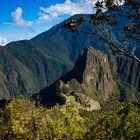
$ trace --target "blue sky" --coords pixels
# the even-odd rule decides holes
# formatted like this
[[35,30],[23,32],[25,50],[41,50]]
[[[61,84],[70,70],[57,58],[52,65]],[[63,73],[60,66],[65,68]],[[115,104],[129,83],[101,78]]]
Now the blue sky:
[[95,4],[96,0],[1,0],[0,9],[0,45],[4,45],[9,42],[24,39],[29,39],[42,32],[47,30],[56,24],[71,16],[75,14],[86,13],[86,14],[93,13],[94,10],[93,5]]

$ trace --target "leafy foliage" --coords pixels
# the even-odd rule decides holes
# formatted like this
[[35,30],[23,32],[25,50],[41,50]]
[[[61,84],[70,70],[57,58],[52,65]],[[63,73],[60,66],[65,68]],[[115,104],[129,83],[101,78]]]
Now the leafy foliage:
[[140,104],[135,102],[136,103],[122,103],[115,106],[111,111],[105,113],[101,113],[97,114],[101,117],[96,117],[98,118],[97,120],[93,122],[93,126],[91,127],[89,132],[85,135],[90,139],[119,139],[117,140],[121,139],[125,140],[136,139],[140,138],[140,113],[139,106]]
[[78,138],[83,136],[83,135],[86,131],[86,127],[84,127],[84,119],[80,116],[79,111],[74,108],[68,108],[70,107],[64,108],[60,108],[62,107],[57,106],[51,109],[47,109],[42,107],[40,108],[35,108],[34,104],[31,101],[22,99],[17,99],[13,101],[4,109],[0,111],[0,135],[1,139],[5,140],[6,139],[45,139],[43,140],[50,139],[59,139],[57,140],[66,139],[78,139]]
[[80,110],[74,107],[56,106],[50,109],[47,109],[43,107],[37,108],[35,107],[34,103],[26,99],[14,99],[9,105],[2,109],[0,109],[0,136],[1,140],[5,140],[6,139],[10,140],[17,139],[22,140],[26,139],[27,140],[34,139],[38,140],[40,139],[45,140],[58,139],[56,140],[69,139],[73,140],[80,139],[96,139],[100,140],[105,139],[128,139],[126,140],[132,139],[136,139],[140,138],[140,102],[126,103],[120,103],[106,111],[92,112],[90,111]]

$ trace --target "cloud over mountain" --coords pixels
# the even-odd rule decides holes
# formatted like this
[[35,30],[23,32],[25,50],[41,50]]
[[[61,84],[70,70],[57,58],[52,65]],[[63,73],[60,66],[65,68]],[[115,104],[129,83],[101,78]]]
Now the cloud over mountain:
[[60,16],[67,15],[71,15],[69,16],[76,14],[89,14],[94,12],[94,6],[96,2],[96,0],[65,0],[65,2],[61,4],[59,4],[51,5],[51,6],[46,8],[42,7],[40,7],[39,19],[42,20],[47,20],[59,17]]
[[7,39],[1,36],[0,37],[0,45],[4,46],[5,45],[7,44]]

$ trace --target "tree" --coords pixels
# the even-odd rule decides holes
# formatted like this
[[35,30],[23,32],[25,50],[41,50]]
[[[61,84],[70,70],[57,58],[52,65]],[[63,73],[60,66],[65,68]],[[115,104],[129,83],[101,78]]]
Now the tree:
[[[137,0],[125,0],[122,6],[122,2],[121,0],[117,1],[113,0],[106,0],[101,2],[97,1],[95,5],[96,12],[95,13],[90,15],[90,19],[85,19],[87,18],[85,16],[81,16],[77,19],[73,18],[70,19],[65,22],[63,26],[64,27],[68,29],[72,32],[78,33],[79,32],[89,34],[95,36],[96,36],[101,40],[105,42],[110,50],[115,54],[119,54],[124,55],[131,58],[140,63],[140,59],[139,58],[135,56],[136,43],[140,40],[140,2]],[[115,37],[117,38],[114,38],[114,34],[116,34]],[[88,20],[88,24],[86,24],[87,20]]]

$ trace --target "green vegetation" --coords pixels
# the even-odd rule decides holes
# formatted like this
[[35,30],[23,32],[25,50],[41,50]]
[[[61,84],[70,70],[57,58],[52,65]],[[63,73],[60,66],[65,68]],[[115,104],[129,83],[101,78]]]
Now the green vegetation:
[[6,140],[4,139],[13,140],[33,140],[31,139],[40,140],[61,140],[65,139],[72,140],[77,140],[81,139],[101,140],[105,139],[110,140],[110,139],[115,140],[127,140],[136,139],[140,138],[140,102],[135,102],[129,103],[127,102],[119,103],[106,111],[95,111],[97,112],[87,111],[82,109],[78,109],[73,106],[69,107],[63,106],[56,106],[50,109],[46,109],[45,107],[36,108],[33,102],[29,100],[25,99],[15,99],[4,108],[0,110],[0,136],[1,140]]
[[52,50],[50,50],[46,47],[39,47],[42,45],[32,43],[31,41],[19,41],[17,42],[13,42],[9,44],[5,47],[1,47],[0,50],[0,98],[15,97],[17,97],[21,95],[26,96],[26,97],[38,92],[45,87],[49,85],[61,76],[70,69],[71,65],[72,65],[70,61],[63,55],[60,56],[61,53],[56,50],[57,51],[50,52]]
[[140,138],[140,111],[139,106],[140,108],[140,103],[136,102],[132,102],[134,103],[120,103],[107,112],[102,113],[102,112],[99,113],[95,115],[96,120],[94,121],[90,130],[86,135],[89,139],[110,139],[117,140],[115,139],[122,140],[127,140],[136,139]]

